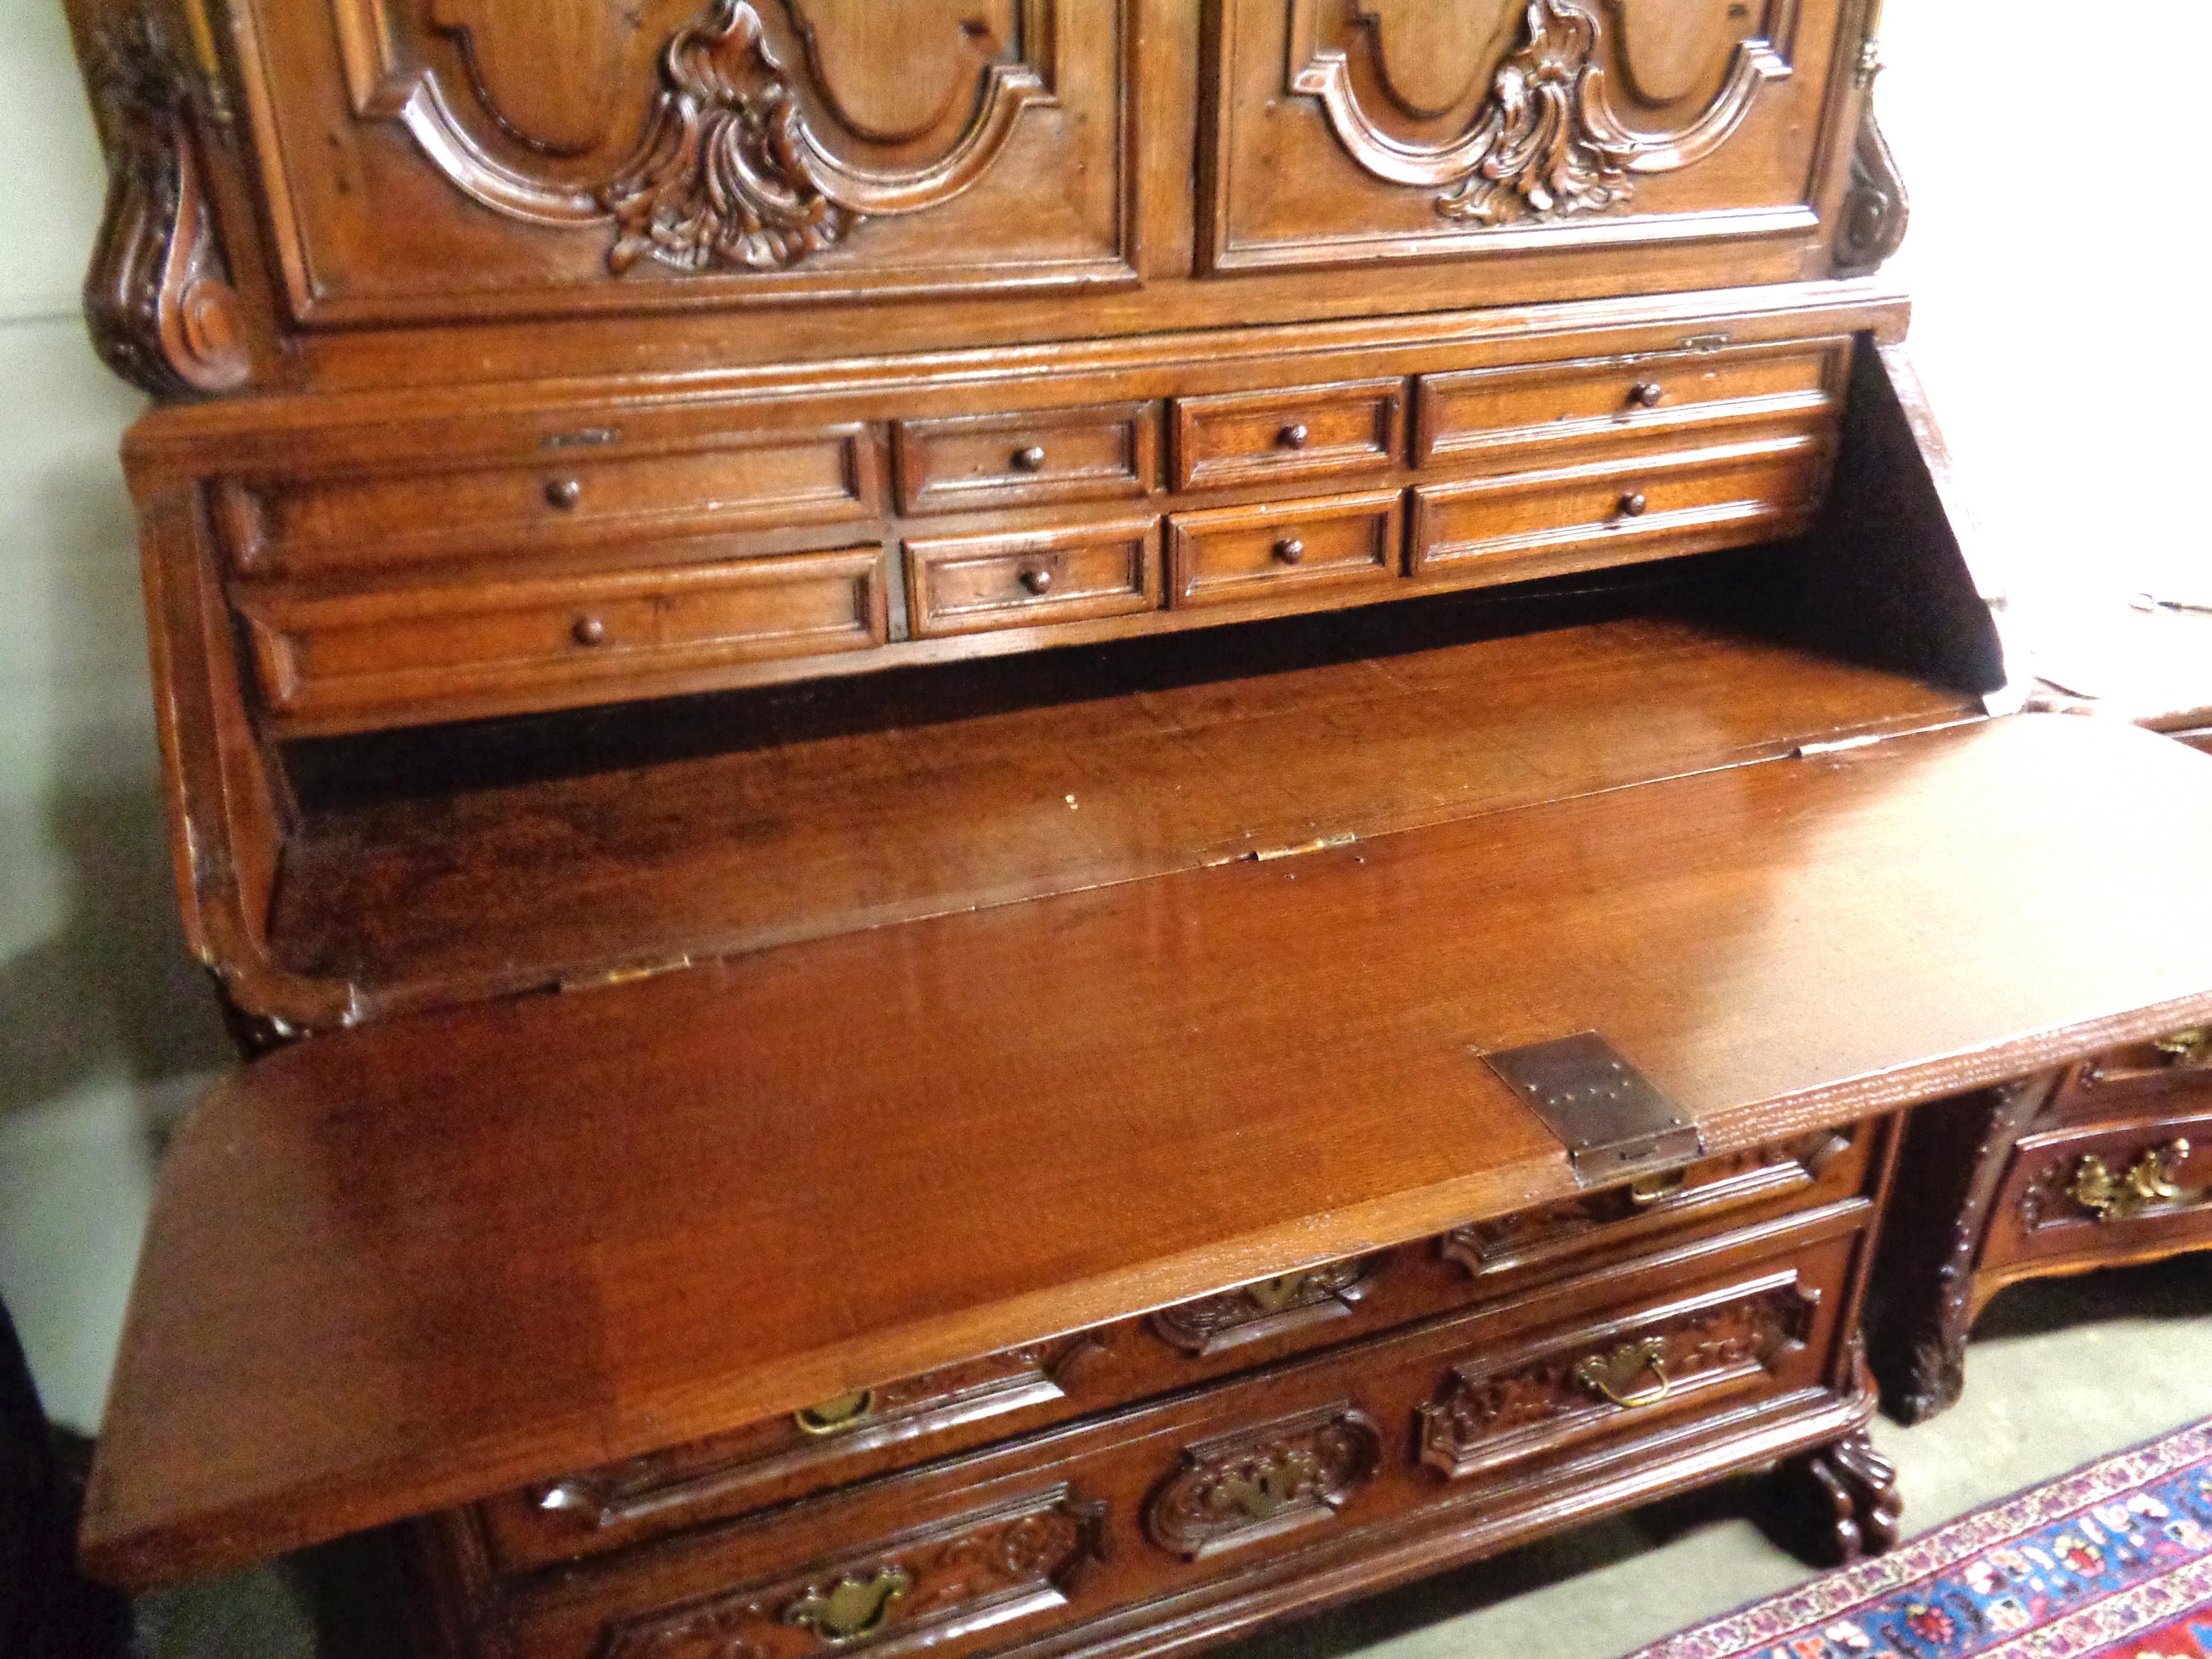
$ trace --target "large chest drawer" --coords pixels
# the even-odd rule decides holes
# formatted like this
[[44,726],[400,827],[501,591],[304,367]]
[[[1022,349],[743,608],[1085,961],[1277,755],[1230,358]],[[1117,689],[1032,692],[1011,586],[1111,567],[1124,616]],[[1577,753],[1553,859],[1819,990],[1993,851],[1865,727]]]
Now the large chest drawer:
[[685,1447],[586,1472],[483,1504],[479,1511],[495,1559],[512,1570],[600,1552],[940,1457],[998,1439],[1249,1370],[1506,1296],[1639,1249],[1849,1199],[1865,1186],[1874,1129],[1815,1133],[1463,1229],[1427,1243],[1315,1267],[1161,1310],[1147,1316],[846,1395],[811,1409]]
[[1681,1460],[1725,1468],[1731,1437],[1772,1451],[1788,1442],[1790,1422],[1832,1427],[1855,1362],[1840,1338],[1850,1272],[1871,1206],[1852,1200],[1804,1218],[1729,1234],[1272,1373],[747,1521],[704,1530],[518,1589],[501,1614],[524,1659],[577,1659],[725,1650],[714,1643],[797,1659],[866,1639],[876,1651],[979,1652],[1114,1618],[1168,1595],[1206,1598],[1273,1571],[1310,1569],[1339,1551],[1378,1552],[1453,1528],[1506,1539],[1538,1515],[1570,1513],[1629,1465],[1659,1481]]

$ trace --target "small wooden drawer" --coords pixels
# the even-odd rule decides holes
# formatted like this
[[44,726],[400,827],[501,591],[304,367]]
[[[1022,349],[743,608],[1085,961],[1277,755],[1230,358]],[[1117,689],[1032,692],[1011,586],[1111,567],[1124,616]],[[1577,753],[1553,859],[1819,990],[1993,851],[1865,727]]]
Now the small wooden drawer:
[[1174,404],[1175,487],[1184,491],[1312,478],[1346,473],[1390,471],[1402,454],[1403,381],[1390,378],[1285,391],[1180,398]]
[[1862,1194],[1877,1129],[1867,1124],[1735,1153],[1391,1250],[1314,1266],[1106,1326],[854,1394],[816,1409],[506,1496],[480,1506],[483,1534],[502,1569],[520,1571],[608,1551],[933,1460],[1091,1413],[1115,1409],[1502,1297],[1685,1239],[1842,1204]]
[[1389,585],[1398,579],[1401,496],[1395,490],[1314,501],[1210,510],[1176,515],[1170,521],[1170,601],[1177,607],[1236,603],[1319,586]]
[[663,535],[695,528],[775,527],[871,518],[880,511],[877,466],[865,425],[854,424],[786,434],[720,434],[685,449],[623,453],[622,431],[610,427],[613,446],[548,452],[530,465],[428,466],[408,471],[226,482],[217,493],[218,511],[233,568],[240,574],[276,575],[371,568],[492,550],[537,550],[570,537],[600,538],[611,525],[634,526]]
[[1798,532],[1808,526],[1826,487],[1832,451],[1824,439],[1814,434],[1788,433],[1731,445],[1618,458],[1569,467],[1421,487],[1415,490],[1408,562],[1413,577],[1460,583],[1505,582],[1748,543]]
[[2116,1110],[2139,1109],[2144,1101],[2192,1095],[2212,1102],[2212,1027],[2195,1027],[2170,1033],[2160,1039],[2105,1052],[2075,1066],[2066,1074],[2052,1106],[2057,1115],[2071,1121],[2110,1115]]
[[1006,535],[909,540],[905,545],[911,631],[919,638],[1115,616],[1158,608],[1160,602],[1160,529],[1153,518],[1066,529]]
[[880,646],[887,636],[882,549],[873,546],[838,551],[681,564],[632,572],[383,587],[337,592],[246,592],[236,602],[250,629],[261,695],[279,721],[335,729],[395,717],[409,723],[650,693],[665,678],[769,658],[808,656]]
[[1150,491],[1156,476],[1158,410],[1152,403],[1129,403],[1018,414],[903,421],[893,428],[894,469],[900,509],[908,514],[985,509],[1056,501],[1140,496]]
[[1644,1491],[1759,1462],[1837,1432],[1856,1380],[1843,1291],[1873,1206],[1856,1199],[1794,1219],[1706,1239],[1443,1320],[1122,1412],[573,1567],[507,1580],[495,1602],[517,1659],[640,1659],[711,1642],[774,1659],[806,1659],[866,1639],[875,1651],[966,1655],[1121,1617],[1163,1596],[1227,1596],[1354,1534],[1417,1544],[1480,1528],[1494,1546],[1555,1523],[1561,1509],[1634,1471]]
[[2192,1101],[2173,1103],[2172,1110],[2128,1121],[2065,1127],[2023,1137],[2015,1146],[1994,1203],[1976,1273],[1990,1276],[1990,1288],[2011,1275],[2007,1270],[2070,1256],[2111,1264],[2212,1243],[2212,1099],[2200,1094]]
[[1836,339],[1777,346],[1759,346],[1449,373],[1422,377],[1416,390],[1415,463],[1467,468],[1502,458],[1505,465],[1521,465],[1512,452],[1694,429],[1722,429],[1748,422],[1832,421],[1843,401],[1850,342]]

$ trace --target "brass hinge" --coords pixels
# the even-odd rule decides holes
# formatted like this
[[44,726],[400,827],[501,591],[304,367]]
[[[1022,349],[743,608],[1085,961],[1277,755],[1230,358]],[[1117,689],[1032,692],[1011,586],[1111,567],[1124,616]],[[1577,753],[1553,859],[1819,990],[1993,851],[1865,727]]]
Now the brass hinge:
[[1586,1185],[1618,1178],[1633,1168],[1686,1163],[1704,1152],[1702,1133],[1688,1115],[1596,1031],[1583,1031],[1562,1038],[1486,1054],[1486,1063],[1566,1146],[1576,1177]]

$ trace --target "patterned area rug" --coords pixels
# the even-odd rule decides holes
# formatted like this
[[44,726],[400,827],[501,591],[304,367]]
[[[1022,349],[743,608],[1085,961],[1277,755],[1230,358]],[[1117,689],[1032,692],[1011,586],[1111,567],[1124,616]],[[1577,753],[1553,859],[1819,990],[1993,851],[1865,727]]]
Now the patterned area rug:
[[2212,1420],[2111,1457],[1955,1521],[1881,1558],[1833,1573],[1639,1651],[1630,1659],[2212,1659]]

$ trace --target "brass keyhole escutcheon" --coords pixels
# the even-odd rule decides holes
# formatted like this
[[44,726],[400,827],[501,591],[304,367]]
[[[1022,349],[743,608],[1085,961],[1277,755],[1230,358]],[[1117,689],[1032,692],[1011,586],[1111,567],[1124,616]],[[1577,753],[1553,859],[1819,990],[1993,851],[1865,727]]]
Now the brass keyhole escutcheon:
[[1297,1301],[1308,1287],[1311,1275],[1305,1272],[1295,1272],[1245,1286],[1243,1295],[1257,1310],[1267,1314],[1279,1313]]
[[[1606,1354],[1588,1356],[1576,1367],[1576,1380],[1615,1406],[1633,1409],[1656,1404],[1669,1395],[1673,1384],[1665,1370],[1665,1346],[1663,1339],[1654,1336],[1632,1341]],[[1636,1390],[1631,1386],[1640,1377],[1649,1375],[1656,1384],[1648,1389]]]
[[895,1602],[912,1587],[912,1577],[902,1567],[889,1566],[865,1577],[846,1577],[826,1590],[812,1589],[785,1607],[781,1615],[783,1623],[807,1629],[829,1645],[842,1646],[872,1637],[882,1629]]
[[794,1422],[804,1433],[817,1437],[832,1435],[852,1428],[869,1416],[873,1404],[873,1389],[862,1389],[835,1397],[794,1413]]
[[1243,1475],[1222,1481],[1214,1490],[1211,1500],[1217,1508],[1235,1507],[1254,1522],[1265,1523],[1307,1495],[1319,1479],[1319,1468],[1310,1453],[1295,1452]]

